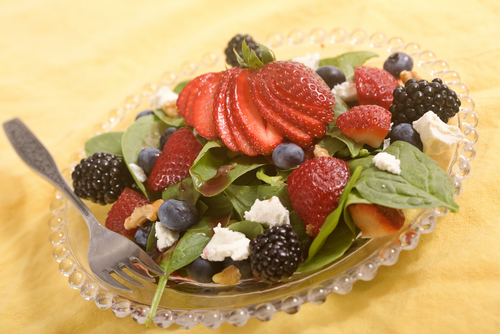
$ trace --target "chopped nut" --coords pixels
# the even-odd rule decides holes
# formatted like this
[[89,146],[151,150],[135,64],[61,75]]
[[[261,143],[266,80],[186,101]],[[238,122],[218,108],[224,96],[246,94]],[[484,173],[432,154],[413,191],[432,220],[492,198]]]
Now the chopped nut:
[[153,203],[138,207],[136,207],[132,215],[125,220],[124,226],[126,230],[129,230],[140,227],[147,221],[156,221],[158,218],[158,209],[163,202],[163,200],[159,199]]
[[317,157],[330,157],[328,150],[318,145],[315,145],[314,148],[314,156]]
[[220,273],[213,275],[212,280],[216,283],[229,286],[237,284],[241,276],[241,274],[239,270],[236,266],[232,265],[227,267]]
[[313,231],[314,233],[314,229],[313,225],[309,224],[310,225],[306,225],[306,234],[310,235],[308,236],[312,236],[314,235]]
[[174,117],[178,115],[178,111],[177,109],[176,102],[175,100],[173,101],[169,101],[165,102],[162,106],[162,110],[164,111],[167,116]]
[[418,80],[421,80],[421,78],[416,71],[405,71],[407,70],[400,72],[400,77],[403,84],[405,84],[409,79],[414,78]]

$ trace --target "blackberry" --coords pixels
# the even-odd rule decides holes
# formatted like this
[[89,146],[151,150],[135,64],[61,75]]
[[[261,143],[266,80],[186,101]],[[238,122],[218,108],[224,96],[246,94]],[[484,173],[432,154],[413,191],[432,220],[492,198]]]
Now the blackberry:
[[254,50],[257,56],[262,60],[261,52],[259,47],[257,43],[253,39],[250,35],[244,35],[238,34],[232,38],[228,43],[228,45],[225,50],[226,62],[233,67],[238,67],[239,65],[238,61],[234,52],[235,49],[243,59],[242,46],[244,39],[249,49]]
[[389,110],[392,114],[392,122],[396,125],[402,123],[411,123],[419,118],[429,110],[433,111],[443,122],[447,123],[449,118],[453,117],[459,110],[461,103],[454,91],[450,89],[438,78],[433,79],[431,83],[424,79],[419,81],[413,78],[407,81],[404,86],[397,86],[393,92],[393,103]]
[[284,225],[272,227],[263,232],[250,242],[250,257],[251,267],[253,275],[259,277],[264,281],[272,283],[291,276],[298,267],[301,251],[300,243],[297,236],[289,223]]
[[116,202],[120,194],[125,187],[133,188],[135,183],[130,173],[122,156],[117,156],[104,152],[102,153],[95,153],[90,157],[82,159],[80,163],[76,166],[72,174],[73,186],[75,194],[81,198],[103,205]]

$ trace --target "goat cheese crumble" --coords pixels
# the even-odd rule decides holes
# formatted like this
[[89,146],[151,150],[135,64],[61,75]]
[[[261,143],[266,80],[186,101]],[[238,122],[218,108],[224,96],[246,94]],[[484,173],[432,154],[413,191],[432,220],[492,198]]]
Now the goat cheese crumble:
[[230,230],[227,228],[222,228],[220,223],[213,229],[215,233],[212,238],[205,247],[201,255],[203,259],[211,261],[223,261],[226,257],[230,257],[235,261],[239,261],[247,259],[250,254],[250,249],[249,245],[250,241],[243,233]]
[[179,238],[179,233],[178,231],[174,231],[167,228],[159,221],[157,221],[155,225],[155,235],[157,239],[157,246],[158,250],[162,251],[169,247],[173,246],[173,245]]
[[385,152],[381,152],[374,156],[373,161],[376,167],[382,170],[398,175],[402,172],[401,171],[400,165],[401,161],[394,156],[390,154]]
[[244,215],[245,220],[257,222],[263,224],[265,224],[270,227],[287,224],[290,224],[289,215],[289,211],[283,206],[278,197],[274,196],[267,200],[262,200],[256,199],[250,210],[245,212]]

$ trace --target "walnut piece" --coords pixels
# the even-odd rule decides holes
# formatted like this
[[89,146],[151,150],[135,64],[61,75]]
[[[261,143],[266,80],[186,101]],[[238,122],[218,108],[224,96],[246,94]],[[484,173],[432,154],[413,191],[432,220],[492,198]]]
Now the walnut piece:
[[131,216],[126,219],[124,224],[125,230],[129,230],[140,227],[148,221],[156,221],[158,218],[158,209],[164,200],[160,199],[151,204],[147,204],[143,206],[137,207],[134,210]]
[[173,117],[178,116],[178,112],[176,104],[176,103],[175,99],[174,101],[169,101],[165,102],[162,106],[162,110],[164,111],[167,116]]
[[400,72],[400,77],[403,84],[405,84],[409,79],[414,78],[418,80],[421,80],[421,78],[416,71],[405,71],[407,70]]
[[211,278],[214,282],[219,284],[228,286],[235,285],[237,284],[241,276],[241,274],[239,270],[236,266],[232,265],[227,267],[221,272],[216,274]]
[[314,148],[314,156],[317,157],[330,157],[328,150],[318,145],[315,145]]

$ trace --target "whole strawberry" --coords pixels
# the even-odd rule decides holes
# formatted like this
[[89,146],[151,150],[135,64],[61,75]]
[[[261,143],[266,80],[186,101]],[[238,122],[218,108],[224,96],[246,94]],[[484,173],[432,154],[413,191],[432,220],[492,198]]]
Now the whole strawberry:
[[133,212],[135,208],[151,203],[149,199],[143,195],[127,187],[121,192],[121,193],[116,202],[114,203],[109,212],[105,223],[105,227],[128,238],[134,238],[137,229],[126,230],[124,226],[125,221]]
[[382,69],[375,68],[371,67],[362,66],[355,68],[354,75],[358,100],[360,105],[377,105],[387,109],[392,105],[394,89],[398,86],[397,80],[388,72]]
[[340,196],[350,177],[349,168],[347,162],[333,157],[317,157],[313,159],[305,162],[292,172],[287,180],[288,192],[292,206],[306,227],[306,232],[313,237],[317,236],[326,218],[331,212],[337,208]]
[[161,191],[181,181],[189,176],[189,170],[201,150],[203,146],[188,127],[183,127],[171,135],[157,159],[148,179],[147,186],[148,190],[152,192]]
[[340,115],[337,119],[336,124],[340,131],[360,144],[367,144],[375,148],[379,147],[388,133],[390,129],[391,118],[392,114],[388,110],[376,105],[363,105],[361,106],[355,106],[348,111]]

